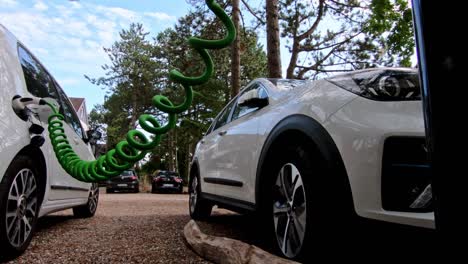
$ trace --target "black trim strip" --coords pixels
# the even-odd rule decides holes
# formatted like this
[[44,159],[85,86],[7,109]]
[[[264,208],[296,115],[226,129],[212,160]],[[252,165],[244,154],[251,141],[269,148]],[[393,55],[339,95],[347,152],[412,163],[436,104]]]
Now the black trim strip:
[[223,208],[241,213],[251,212],[256,210],[256,208],[255,204],[248,202],[243,201],[232,198],[224,197],[217,195],[206,193],[201,193],[201,198],[207,200],[214,202],[214,203]]
[[214,178],[206,177],[202,179],[204,180],[204,182],[208,183],[224,185],[232,186],[237,187],[242,187],[243,185],[243,183],[242,182],[228,179]]
[[51,188],[53,190],[67,190],[80,191],[84,191],[88,192],[90,190],[88,189],[76,187],[64,186],[56,185],[52,185]]

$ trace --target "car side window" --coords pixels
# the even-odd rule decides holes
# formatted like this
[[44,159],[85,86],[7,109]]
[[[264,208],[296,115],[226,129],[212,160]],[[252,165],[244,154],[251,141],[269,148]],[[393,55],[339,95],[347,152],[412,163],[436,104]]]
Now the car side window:
[[18,53],[20,61],[22,67],[27,89],[32,95],[43,98],[48,97],[54,98],[55,100],[59,101],[59,97],[58,93],[53,84],[53,79],[42,65],[34,58],[32,54],[28,52],[25,48],[18,44]]
[[224,125],[229,122],[229,117],[232,109],[235,104],[236,100],[233,100],[224,110],[218,117],[214,127],[213,130],[215,130],[220,127]]
[[[239,118],[258,109],[258,107],[240,106],[236,103],[236,105],[232,116],[232,120],[238,119]],[[242,94],[251,90],[258,89],[259,89],[259,94],[261,98],[267,98],[268,96],[266,90],[259,84],[257,83],[249,87],[242,92]]]
[[60,95],[62,99],[61,102],[61,106],[60,113],[65,116],[65,121],[70,125],[80,138],[85,138],[85,135],[79,119],[70,101],[64,92],[56,82],[55,84]]

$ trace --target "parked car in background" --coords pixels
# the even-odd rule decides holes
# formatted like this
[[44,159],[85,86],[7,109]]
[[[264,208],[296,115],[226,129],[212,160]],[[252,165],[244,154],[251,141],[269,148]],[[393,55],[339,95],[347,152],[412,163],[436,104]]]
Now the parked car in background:
[[78,156],[86,160],[94,160],[90,144],[90,137],[83,128],[79,119],[69,99],[58,83],[50,73],[31,52],[12,35],[7,29],[0,25],[0,177],[0,258],[16,257],[26,250],[34,234],[38,218],[57,211],[73,208],[74,215],[78,217],[90,217],[94,215],[98,206],[99,192],[97,184],[85,183],[72,178],[61,166],[55,156],[49,137],[47,127],[47,119],[51,111],[49,107],[30,103],[45,100],[57,106],[64,117],[63,130]]
[[133,170],[124,170],[120,175],[107,180],[106,187],[106,193],[112,193],[116,191],[123,191],[137,193],[139,192],[139,181],[137,173]]
[[202,219],[210,216],[213,204],[242,212],[255,211],[264,218],[262,222],[276,239],[273,243],[286,258],[298,258],[313,251],[311,244],[320,243],[321,238],[333,237],[332,232],[353,229],[345,227],[354,216],[434,229],[434,219],[430,171],[425,140],[425,132],[418,73],[416,69],[402,68],[376,68],[351,72],[316,81],[273,79],[257,79],[250,83],[220,113],[197,145],[190,171],[189,188],[189,206],[191,218]]
[[153,176],[152,183],[152,187],[151,192],[154,193],[165,191],[177,192],[178,193],[183,193],[183,180],[177,172],[169,171],[161,171],[156,174],[158,175]]

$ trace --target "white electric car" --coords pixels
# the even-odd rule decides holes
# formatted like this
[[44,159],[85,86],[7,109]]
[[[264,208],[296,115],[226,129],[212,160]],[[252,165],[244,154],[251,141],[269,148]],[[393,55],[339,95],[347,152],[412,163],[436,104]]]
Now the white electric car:
[[429,228],[434,228],[431,185],[428,162],[426,154],[424,122],[418,75],[417,70],[400,68],[377,68],[352,72],[316,81],[308,81],[277,79],[256,79],[248,85],[221,111],[197,146],[192,163],[189,187],[191,217],[197,219],[209,217],[213,204],[240,212],[257,211],[271,223],[271,234],[276,237],[278,250],[286,257],[294,259],[310,249],[309,245],[325,231],[328,235],[337,228],[345,225],[350,216],[357,215],[366,218]]
[[89,138],[83,129],[76,113],[70,101],[58,84],[41,63],[6,29],[0,24],[0,158],[0,256],[13,256],[21,254],[28,246],[34,233],[36,223],[38,218],[56,211],[72,208],[74,213],[77,217],[89,217],[94,215],[97,207],[99,193],[96,185],[77,181],[66,173],[61,167],[56,158],[48,137],[47,126],[47,117],[50,112],[48,107],[30,105],[22,109],[13,106],[12,102],[20,96],[24,98],[33,97],[48,98],[59,106],[61,113],[65,115],[64,129],[75,150],[81,158],[89,160],[95,159],[88,143]]

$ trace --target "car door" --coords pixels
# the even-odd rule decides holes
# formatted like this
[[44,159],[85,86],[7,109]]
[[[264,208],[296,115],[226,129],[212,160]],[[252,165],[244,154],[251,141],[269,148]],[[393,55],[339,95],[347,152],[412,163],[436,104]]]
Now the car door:
[[263,96],[268,97],[265,88],[259,83],[253,83],[241,92],[235,101],[231,115],[226,124],[216,129],[214,133],[217,137],[217,150],[213,157],[213,162],[216,166],[217,174],[217,193],[222,196],[251,203],[255,203],[255,169],[254,163],[258,146],[258,118],[257,107],[239,106],[236,101],[243,93],[259,88]]
[[[72,104],[67,96],[57,83],[55,81],[55,85],[60,97],[60,113],[65,116],[64,129],[69,142],[76,154],[83,160],[94,160],[90,146],[84,141],[87,141],[86,134],[76,113]],[[60,199],[83,198],[88,196],[89,184],[77,180],[72,177],[62,168],[57,159],[53,159],[51,170],[55,176],[51,181],[51,189],[57,192],[51,199]]]
[[[22,68],[28,92],[34,96],[44,98],[53,98],[61,106],[60,110],[63,115],[66,112],[65,116],[71,116],[70,110],[63,111],[68,108],[63,106],[64,98],[64,94],[55,82],[53,78],[36,58],[22,45],[18,45],[18,54]],[[58,200],[76,197],[87,197],[89,184],[82,183],[75,180],[63,170],[58,162],[49,139],[48,131],[45,129],[44,134],[46,140],[44,144],[41,148],[45,158],[47,166],[46,171],[47,171],[48,185],[50,189],[48,197],[52,200]],[[41,115],[33,115],[30,121],[34,123],[41,124],[44,128],[47,128],[47,118],[41,119]],[[68,118],[64,125],[67,136],[73,141],[73,136],[77,134],[70,127],[70,121]],[[84,142],[80,142],[79,146],[73,146],[79,155],[87,159],[89,158],[84,151]],[[74,190],[70,190],[71,186]]]
[[198,161],[200,173],[200,179],[202,182],[202,191],[213,194],[217,194],[217,185],[216,180],[219,176],[219,172],[218,167],[216,163],[216,159],[218,151],[218,142],[221,137],[219,133],[219,129],[227,123],[236,100],[232,100],[218,115],[213,122],[206,134],[199,143],[197,150],[198,155]]

